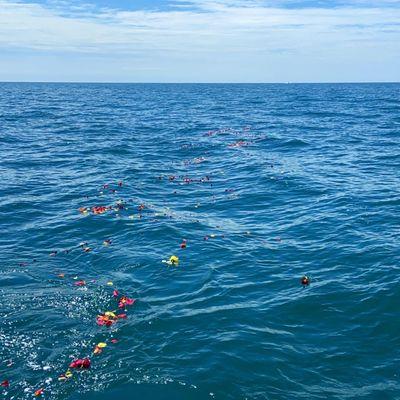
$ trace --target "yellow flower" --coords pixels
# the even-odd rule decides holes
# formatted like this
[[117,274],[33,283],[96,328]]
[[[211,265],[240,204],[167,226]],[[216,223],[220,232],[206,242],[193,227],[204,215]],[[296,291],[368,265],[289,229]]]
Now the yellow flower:
[[116,314],[114,312],[108,311],[104,313],[105,315],[105,316],[109,317],[116,318]]
[[171,256],[169,260],[172,265],[176,265],[176,267],[179,263],[179,258],[177,256],[173,255],[174,256]]

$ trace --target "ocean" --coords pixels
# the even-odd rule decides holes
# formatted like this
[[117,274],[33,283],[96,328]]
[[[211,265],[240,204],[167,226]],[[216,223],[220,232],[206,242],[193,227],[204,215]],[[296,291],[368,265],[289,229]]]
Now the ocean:
[[[1,83],[0,88],[0,380],[3,399],[72,399],[109,399],[113,397],[156,400],[249,399],[289,400],[294,399],[400,399],[400,309],[400,84],[111,84]],[[91,368],[72,368],[71,362],[88,358]]]

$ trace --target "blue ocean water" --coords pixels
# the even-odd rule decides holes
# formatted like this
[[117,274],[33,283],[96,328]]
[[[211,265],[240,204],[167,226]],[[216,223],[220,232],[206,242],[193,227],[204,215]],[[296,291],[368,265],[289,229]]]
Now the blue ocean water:
[[[31,399],[36,390],[43,389],[42,399],[108,399],[112,397],[151,399],[400,399],[399,272],[400,258],[400,84],[179,85],[149,84],[28,84],[0,83],[0,316],[0,381],[9,380],[9,387],[0,387],[4,399]],[[112,327],[97,326],[96,315],[118,308],[113,290],[138,300]],[[73,359],[91,357],[91,370],[75,371],[70,379],[59,381]],[[93,355],[93,349],[99,341],[108,344],[101,354]],[[165,264],[172,255],[179,256],[179,266]],[[110,206],[104,213],[94,214],[90,207]],[[312,279],[305,288],[299,281],[304,274]]]

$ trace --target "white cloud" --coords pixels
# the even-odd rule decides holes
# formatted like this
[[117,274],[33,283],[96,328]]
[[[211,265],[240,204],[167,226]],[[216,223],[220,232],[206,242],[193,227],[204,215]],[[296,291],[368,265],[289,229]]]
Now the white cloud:
[[295,57],[299,60],[311,60],[324,66],[324,60],[337,56],[353,57],[356,53],[365,61],[369,55],[381,54],[384,59],[391,59],[400,52],[400,8],[372,8],[360,7],[287,9],[267,6],[262,1],[218,0],[204,0],[176,1],[177,5],[196,4],[195,8],[180,7],[167,11],[153,11],[149,10],[129,11],[105,9],[96,9],[90,6],[68,7],[62,2],[53,3],[52,7],[6,0],[0,0],[0,49],[19,51],[31,50],[57,53],[66,52],[71,55],[98,55],[113,57],[130,58],[135,57],[149,67],[157,70],[160,64],[170,64],[195,65],[198,61],[211,62],[215,60],[225,65],[243,64],[243,58],[264,65],[290,62],[290,57]]

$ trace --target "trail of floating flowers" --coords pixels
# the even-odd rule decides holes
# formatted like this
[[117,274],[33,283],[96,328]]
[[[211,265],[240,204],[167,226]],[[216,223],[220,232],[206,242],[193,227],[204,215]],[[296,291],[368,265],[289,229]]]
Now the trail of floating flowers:
[[[128,317],[127,312],[127,307],[135,304],[136,300],[120,294],[118,290],[114,288],[113,296],[117,303],[118,309],[124,309],[123,313],[116,310],[106,311],[97,315],[96,322],[98,326],[110,327],[119,321]],[[119,212],[128,209],[126,200],[119,200],[111,205],[105,205],[83,206],[79,208],[79,212],[83,215],[101,215],[111,211]],[[91,361],[90,356],[73,360],[69,365],[67,371],[58,377],[58,381],[67,381],[73,377],[73,372],[70,370],[88,370],[91,366]],[[250,138],[250,127],[248,125],[241,130],[229,128],[224,128],[206,132],[204,136],[208,137],[228,134],[239,135]],[[200,178],[192,178],[187,175],[168,175],[168,182],[177,182],[179,179],[183,184],[198,183],[211,183],[211,175]],[[79,245],[69,249],[61,250],[54,250],[49,254],[52,258],[62,253],[67,254],[74,250],[79,249],[86,253],[93,251],[87,242],[81,242]],[[251,141],[241,139],[227,145],[228,148],[236,148],[248,146],[266,138],[266,135],[253,137]],[[103,185],[99,193],[101,197],[105,191],[113,194],[117,194],[117,189],[113,187],[113,184],[108,183]],[[200,156],[190,160],[184,160],[183,163],[186,167],[193,164],[200,164],[208,160],[204,157]],[[100,355],[108,345],[107,342],[98,342],[93,349],[93,355]],[[177,267],[180,261],[178,256],[173,255],[167,260],[162,260],[163,263]],[[311,281],[310,277],[304,275],[300,280],[301,285],[305,287],[309,285]],[[203,237],[204,241],[218,237],[224,238],[225,235],[208,234]],[[45,388],[39,388],[33,393],[35,397],[41,397],[45,392]],[[86,286],[86,282],[75,277],[72,279],[77,280],[74,285],[78,287]],[[140,203],[137,207],[141,219],[141,213],[147,208],[144,203]],[[8,388],[10,384],[9,380],[5,380],[0,383],[1,387]],[[112,240],[110,239],[103,239],[103,246],[111,246]],[[187,245],[187,240],[183,239],[180,245],[180,249],[186,249]],[[120,181],[116,185],[119,189],[125,185]],[[65,273],[60,273],[57,275],[60,279],[65,277]],[[235,189],[226,189],[224,193],[231,193]],[[114,344],[119,341],[113,337],[110,342]],[[27,266],[28,262],[21,262],[19,266]],[[161,175],[156,179],[163,180],[165,176]],[[106,284],[112,286],[112,281]],[[84,197],[89,200],[89,195]],[[94,195],[90,197],[98,197],[98,195]],[[33,258],[32,262],[38,261]]]

